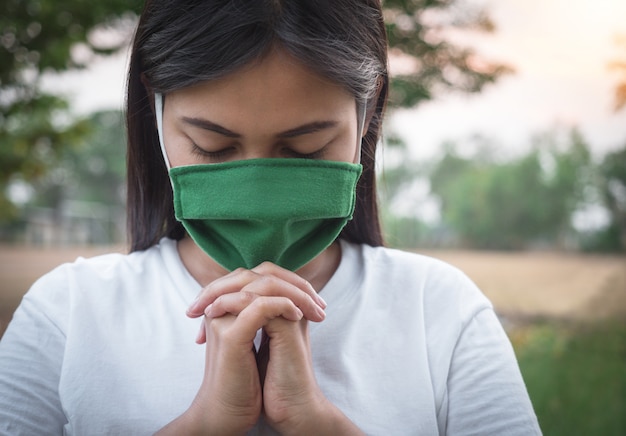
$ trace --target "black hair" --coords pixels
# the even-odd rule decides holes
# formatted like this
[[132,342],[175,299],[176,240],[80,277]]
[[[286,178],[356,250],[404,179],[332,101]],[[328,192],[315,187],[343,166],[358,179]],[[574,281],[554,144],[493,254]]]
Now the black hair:
[[147,0],[133,41],[128,78],[126,113],[128,135],[127,178],[128,229],[132,251],[142,250],[156,244],[163,235],[180,240],[184,235],[184,229],[174,216],[171,186],[159,145],[153,106],[154,93],[167,93],[205,81],[223,77],[252,62],[261,59],[273,47],[280,47],[317,73],[342,86],[352,94],[360,105],[366,104],[370,121],[361,146],[362,175],[357,186],[357,198],[354,216],[339,236],[349,241],[377,246],[383,244],[378,211],[375,178],[375,156],[388,94],[387,41],[380,0]]

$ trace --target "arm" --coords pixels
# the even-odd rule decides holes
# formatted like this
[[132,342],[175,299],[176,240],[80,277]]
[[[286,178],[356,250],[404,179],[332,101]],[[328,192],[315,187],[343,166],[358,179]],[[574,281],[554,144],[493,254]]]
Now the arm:
[[453,353],[447,387],[448,400],[447,405],[447,421],[446,434],[456,435],[471,434],[526,435],[537,435],[541,434],[536,417],[529,399],[512,347],[493,310],[486,308],[475,314],[461,333]]
[[0,342],[0,434],[22,435],[45,434],[62,434],[66,419],[60,403],[58,388],[65,343],[65,337],[59,329],[35,303],[27,295],[20,305]]

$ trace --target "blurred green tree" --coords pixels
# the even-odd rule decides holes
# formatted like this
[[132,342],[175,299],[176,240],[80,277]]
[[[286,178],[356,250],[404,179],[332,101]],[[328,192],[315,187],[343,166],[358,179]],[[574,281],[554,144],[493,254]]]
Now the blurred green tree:
[[422,102],[435,98],[438,92],[454,90],[469,92],[479,92],[485,84],[494,82],[503,74],[511,72],[511,68],[503,64],[486,60],[469,47],[460,45],[455,41],[455,37],[462,31],[493,32],[495,28],[485,9],[476,4],[459,0],[384,0],[384,9],[390,48],[390,56],[402,60],[407,67],[407,71],[394,76],[391,85],[390,102],[393,106],[412,107]]
[[125,142],[123,112],[114,110],[97,112],[88,117],[88,122],[93,126],[89,133],[76,145],[64,148],[59,153],[58,164],[39,180],[35,184],[37,194],[32,205],[58,209],[64,201],[73,200],[84,202],[92,202],[115,206],[123,206],[125,201],[124,191],[125,173],[125,163],[123,159],[125,152]]
[[597,236],[596,247],[592,248],[601,249],[607,251],[626,251],[626,147],[606,155],[600,167],[600,183],[602,196],[605,204],[610,213],[610,221],[608,226]]
[[431,192],[440,199],[442,219],[460,238],[465,245],[476,248],[503,249],[521,249],[533,242],[563,245],[572,229],[571,219],[573,213],[585,199],[585,189],[591,177],[592,165],[588,146],[578,132],[574,130],[565,149],[560,149],[550,136],[545,139],[524,156],[502,163],[496,162],[489,157],[495,154],[485,151],[472,158],[464,158],[457,155],[451,146],[434,168],[431,177]]
[[[604,202],[610,212],[611,218],[609,225],[599,236],[596,242],[597,248],[612,251],[626,251],[626,146],[620,150],[607,154],[600,167],[601,190]],[[626,60],[612,62],[612,67],[621,72],[622,76],[615,89],[615,110],[618,111],[626,107]],[[626,50],[626,35],[622,35],[617,41]]]
[[[465,2],[461,0],[385,0],[384,5],[392,64],[403,66],[392,72],[389,101],[391,108],[414,107],[423,102],[437,98],[439,94],[452,91],[471,92],[480,92],[486,84],[495,82],[500,76],[514,71],[510,66],[487,60],[477,54],[475,50],[460,42],[467,33],[491,33],[496,29],[486,10],[477,3]],[[386,145],[389,152],[397,158],[385,163],[379,182],[381,203],[385,233],[391,243],[407,247],[416,242],[430,244],[439,238],[435,231],[415,217],[397,217],[393,206],[414,183],[428,175],[426,169],[412,160],[406,143],[392,132],[386,131]]]
[[43,176],[49,168],[55,164],[58,153],[62,148],[78,142],[89,133],[89,123],[73,116],[65,99],[61,96],[43,92],[40,85],[42,74],[85,68],[95,55],[109,55],[125,45],[126,41],[100,35],[107,27],[118,28],[131,25],[139,6],[139,1],[111,0],[104,2],[87,2],[80,0],[68,0],[60,3],[52,0],[5,0],[0,17],[0,223],[15,216],[16,209],[7,196],[7,185],[16,178],[29,182]]
[[56,165],[42,177],[33,183],[35,196],[28,204],[26,212],[32,211],[42,207],[54,212],[54,217],[58,220],[64,215],[86,218],[94,218],[94,224],[89,234],[90,242],[105,243],[118,242],[124,240],[125,172],[124,152],[125,148],[124,121],[122,112],[116,110],[95,112],[87,120],[93,127],[89,133],[73,146],[65,147],[59,151]]

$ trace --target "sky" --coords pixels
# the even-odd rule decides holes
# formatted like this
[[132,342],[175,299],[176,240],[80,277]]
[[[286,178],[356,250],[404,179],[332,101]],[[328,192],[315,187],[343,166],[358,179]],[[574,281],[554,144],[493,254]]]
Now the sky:
[[481,134],[508,148],[519,149],[528,146],[532,137],[555,128],[565,130],[578,127],[597,156],[626,145],[626,109],[614,113],[614,90],[621,74],[609,68],[610,61],[626,58],[626,45],[622,49],[616,42],[618,34],[626,35],[626,0],[487,0],[486,7],[496,26],[496,33],[468,38],[484,58],[500,61],[516,69],[513,75],[503,77],[495,85],[488,85],[481,94],[460,94],[448,95],[414,109],[395,114],[392,127],[403,134],[415,156],[429,156],[446,140],[460,141],[474,134]]
[[[528,146],[532,137],[555,128],[565,130],[577,126],[597,156],[626,145],[626,108],[616,114],[613,110],[614,90],[621,75],[609,69],[609,62],[626,58],[626,47],[622,48],[615,41],[619,34],[626,35],[626,0],[477,0],[485,4],[489,14],[496,25],[495,33],[487,35],[467,35],[466,40],[485,58],[511,65],[516,73],[504,77],[478,94],[456,94],[444,95],[415,109],[399,111],[390,116],[389,128],[401,133],[416,158],[429,157],[437,153],[444,141],[461,141],[476,134],[486,137],[508,150],[521,150]],[[98,60],[86,71],[67,73],[60,77],[49,78],[44,82],[47,88],[68,94],[77,113],[85,113],[102,108],[121,108],[124,96],[124,83],[127,64],[127,52],[112,57]]]

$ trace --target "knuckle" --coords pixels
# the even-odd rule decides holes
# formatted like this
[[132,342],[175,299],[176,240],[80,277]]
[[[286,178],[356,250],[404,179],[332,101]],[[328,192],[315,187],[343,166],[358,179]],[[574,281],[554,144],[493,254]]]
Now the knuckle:
[[266,316],[270,316],[271,317],[275,316],[277,311],[280,311],[282,297],[262,297],[255,300],[254,303],[255,309]]
[[265,275],[258,275],[257,278],[244,288],[245,292],[253,293],[257,295],[272,295],[272,290],[276,288],[276,280],[273,276]]
[[309,281],[299,276],[298,277],[300,278],[302,286],[308,291],[311,292],[315,292],[314,288],[313,287]]
[[241,273],[247,281],[252,281],[256,279],[258,275],[256,272],[251,270],[246,269],[241,272]]
[[258,298],[253,303],[256,309],[257,309],[264,312],[265,311],[270,307],[270,303],[268,299],[269,298]]
[[272,287],[276,286],[277,279],[273,276],[269,275],[263,275],[258,279],[259,283],[262,287]]
[[264,261],[255,268],[256,269],[257,269],[260,271],[269,271],[273,270],[274,266],[274,264],[268,261]]
[[211,336],[215,336],[220,337],[223,332],[225,327],[223,322],[220,322],[220,319],[216,319],[209,318],[205,319],[206,328],[207,332],[211,334]]
[[239,292],[239,298],[242,300],[240,301],[246,305],[246,306],[250,304],[256,299],[257,299],[257,295],[251,292],[244,290],[243,290]]
[[229,339],[235,334],[232,327],[232,323],[229,319],[225,318],[206,318],[205,321],[206,325],[207,341],[209,337],[210,338],[218,343],[229,343]]

